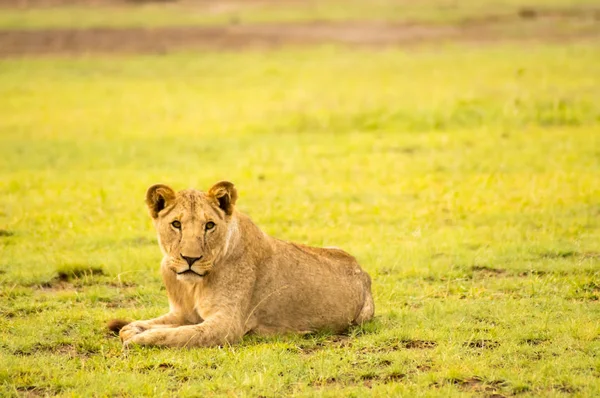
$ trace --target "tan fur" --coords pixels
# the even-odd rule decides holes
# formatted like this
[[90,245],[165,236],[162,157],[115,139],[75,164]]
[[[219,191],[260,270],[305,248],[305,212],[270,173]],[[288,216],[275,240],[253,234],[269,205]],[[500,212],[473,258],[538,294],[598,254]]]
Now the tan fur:
[[[370,289],[371,281],[353,257],[340,249],[315,248],[276,239],[265,234],[246,216],[235,209],[237,193],[232,183],[220,181],[206,193],[195,190],[186,190],[176,193],[166,185],[156,185],[149,188],[146,201],[158,235],[160,247],[164,255],[161,265],[161,272],[167,291],[170,307],[169,313],[158,318],[130,323],[121,329],[120,336],[125,345],[134,344],[179,347],[211,346],[235,343],[248,333],[266,334],[292,332],[302,333],[323,330],[338,332],[344,331],[351,325],[360,324],[371,319],[374,313],[374,305]],[[190,265],[182,256],[199,259]],[[173,221],[181,222],[180,229],[172,225]],[[206,229],[209,222],[215,223],[213,229]]]

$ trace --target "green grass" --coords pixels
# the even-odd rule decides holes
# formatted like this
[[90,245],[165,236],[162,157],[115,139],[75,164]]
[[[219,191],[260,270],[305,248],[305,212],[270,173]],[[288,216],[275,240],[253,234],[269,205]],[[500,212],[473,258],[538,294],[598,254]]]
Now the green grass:
[[[29,393],[72,396],[114,395],[357,396],[465,396],[492,394],[531,396],[592,396],[600,394],[600,168],[599,47],[594,43],[565,46],[444,47],[382,51],[327,47],[271,52],[180,54],[138,57],[3,60],[0,67],[0,396]],[[105,321],[115,317],[138,319],[164,314],[168,306],[158,273],[160,255],[143,200],[146,187],[157,182],[205,189],[220,178],[235,182],[240,192],[239,204],[268,234],[309,244],[340,246],[353,253],[372,276],[377,310],[375,321],[351,332],[348,338],[330,336],[247,338],[237,346],[191,350],[135,349],[123,353],[120,342],[105,331]]]
[[484,15],[502,16],[507,15],[515,16],[522,8],[533,8],[541,11],[570,9],[593,10],[597,9],[597,0],[532,0],[525,2],[518,0],[421,0],[417,1],[401,0],[342,0],[290,1],[267,3],[240,0],[222,3],[206,2],[193,3],[189,2],[113,7],[64,6],[49,8],[0,8],[0,29],[78,28],[101,27],[119,27],[204,25],[227,24],[233,21],[247,23],[358,20],[413,21],[441,23],[450,23]]

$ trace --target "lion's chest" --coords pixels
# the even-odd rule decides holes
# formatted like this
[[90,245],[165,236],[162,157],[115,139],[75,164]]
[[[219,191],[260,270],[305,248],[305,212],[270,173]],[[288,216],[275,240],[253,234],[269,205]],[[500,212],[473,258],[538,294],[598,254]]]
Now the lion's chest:
[[197,285],[194,286],[185,290],[183,300],[182,308],[186,314],[186,318],[191,319],[199,319],[198,322],[208,318],[216,312],[218,305],[218,300],[216,300],[210,289]]

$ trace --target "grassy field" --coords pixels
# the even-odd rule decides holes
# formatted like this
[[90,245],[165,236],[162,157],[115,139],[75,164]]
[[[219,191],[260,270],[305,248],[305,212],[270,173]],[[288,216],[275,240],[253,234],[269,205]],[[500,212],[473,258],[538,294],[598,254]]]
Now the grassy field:
[[424,22],[431,23],[453,23],[467,19],[494,16],[517,16],[521,10],[536,10],[541,13],[548,12],[597,12],[599,3],[595,0],[532,0],[525,2],[521,0],[421,0],[417,1],[403,0],[313,0],[275,1],[230,0],[217,2],[199,1],[151,3],[140,6],[118,5],[92,7],[69,5],[45,8],[16,9],[12,8],[0,8],[0,29],[79,28],[102,27],[131,27],[199,25],[221,25],[233,22],[244,23],[319,21],[370,20]]
[[[3,59],[0,64],[0,395],[127,396],[441,396],[597,396],[600,392],[600,127],[600,46],[584,42],[577,44],[510,44],[487,46],[425,46],[409,50],[321,47],[267,51],[65,58]],[[309,244],[339,246],[356,255],[373,280],[377,319],[344,335],[248,337],[238,346],[187,350],[122,348],[119,340],[106,332],[105,323],[111,318],[145,319],[167,312],[167,299],[158,274],[160,254],[143,199],[147,187],[160,181],[179,189],[191,187],[206,189],[221,178],[233,181],[240,192],[238,206],[273,236]]]

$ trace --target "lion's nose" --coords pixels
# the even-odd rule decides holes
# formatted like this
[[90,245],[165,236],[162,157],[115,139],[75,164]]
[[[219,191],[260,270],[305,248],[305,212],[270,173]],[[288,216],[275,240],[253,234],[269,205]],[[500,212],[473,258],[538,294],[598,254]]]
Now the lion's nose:
[[182,254],[179,255],[187,262],[187,263],[190,267],[197,261],[203,258],[201,257],[203,256],[197,257],[189,257],[185,256]]

